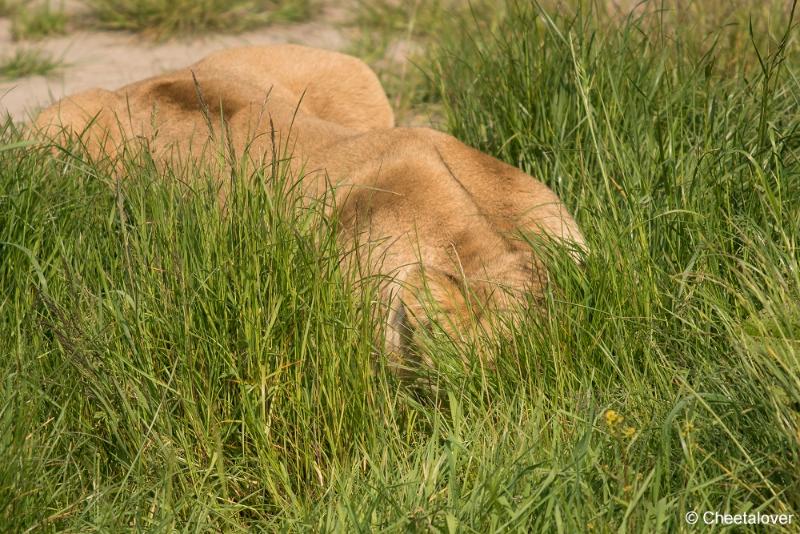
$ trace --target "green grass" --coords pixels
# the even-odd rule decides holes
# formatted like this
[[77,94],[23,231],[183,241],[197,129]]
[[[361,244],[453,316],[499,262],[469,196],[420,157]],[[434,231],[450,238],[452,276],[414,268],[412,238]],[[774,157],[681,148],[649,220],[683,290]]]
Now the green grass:
[[208,32],[238,32],[275,22],[289,22],[306,20],[313,14],[314,0],[109,0],[83,0],[89,8],[96,25],[106,29],[140,32],[159,38],[197,34]]
[[0,57],[0,79],[14,79],[34,75],[50,75],[61,67],[61,62],[46,52],[35,48],[16,48],[13,54],[4,57]]
[[462,28],[477,24],[483,29],[496,25],[503,15],[502,2],[490,0],[435,0],[431,1],[409,0],[359,0],[349,26],[355,31],[347,52],[364,60],[375,70],[385,89],[395,112],[398,124],[428,125],[438,121],[440,109],[435,86],[430,77],[429,50],[460,34]]
[[[800,511],[800,187],[797,38],[788,28],[789,14],[753,20],[761,62],[744,26],[723,26],[707,33],[650,17],[614,25],[592,11],[562,14],[514,4],[497,32],[473,31],[469,39],[433,52],[434,73],[449,129],[467,142],[525,169],[551,185],[575,213],[593,249],[580,268],[561,251],[548,251],[552,283],[544,298],[544,313],[527,313],[507,338],[495,342],[497,369],[462,368],[453,347],[439,344],[429,390],[410,387],[386,371],[371,338],[375,320],[368,311],[372,282],[361,293],[338,267],[335,222],[284,192],[285,169],[277,163],[254,174],[234,172],[235,193],[224,213],[201,172],[193,181],[158,170],[144,154],[126,159],[124,180],[115,181],[107,162],[89,162],[74,145],[54,155],[47,147],[18,146],[23,136],[8,122],[0,135],[0,387],[0,521],[9,531],[244,530],[515,532],[689,532],[683,517],[688,510],[775,513]],[[724,60],[734,51],[747,54],[734,64]],[[796,532],[795,523],[769,532]]]
[[502,8],[498,9],[500,3],[489,0],[472,1],[464,0],[434,0],[427,2],[416,0],[380,0],[374,1],[358,0],[352,24],[362,30],[354,46],[363,48],[363,53],[367,55],[367,59],[380,59],[386,52],[393,40],[405,38],[423,44],[430,43],[446,34],[454,32],[453,24],[471,16],[476,21],[489,25],[497,19],[498,11],[502,13]]
[[52,9],[50,2],[30,7],[19,6],[13,9],[11,33],[14,40],[33,39],[39,39],[56,35],[60,35],[66,32],[67,17],[62,8]]
[[10,16],[13,12],[15,7],[15,3],[11,0],[0,0],[0,17],[5,17]]

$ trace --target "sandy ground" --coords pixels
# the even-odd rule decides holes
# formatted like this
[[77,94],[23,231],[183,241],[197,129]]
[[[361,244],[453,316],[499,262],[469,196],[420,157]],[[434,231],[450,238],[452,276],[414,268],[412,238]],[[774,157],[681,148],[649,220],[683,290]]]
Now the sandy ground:
[[[349,41],[342,28],[347,16],[341,10],[328,6],[320,9],[310,22],[288,25],[273,25],[256,31],[235,35],[212,35],[190,40],[174,40],[156,43],[138,35],[116,32],[81,31],[32,43],[12,41],[10,19],[0,17],[0,56],[11,55],[17,47],[34,47],[42,49],[61,59],[65,66],[47,76],[33,76],[11,80],[0,79],[0,117],[10,114],[15,121],[24,121],[34,115],[37,110],[69,94],[95,87],[111,89],[170,70],[186,66],[217,50],[236,46],[284,43],[288,42],[335,50],[343,50]],[[80,17],[80,8],[76,6],[71,18]]]

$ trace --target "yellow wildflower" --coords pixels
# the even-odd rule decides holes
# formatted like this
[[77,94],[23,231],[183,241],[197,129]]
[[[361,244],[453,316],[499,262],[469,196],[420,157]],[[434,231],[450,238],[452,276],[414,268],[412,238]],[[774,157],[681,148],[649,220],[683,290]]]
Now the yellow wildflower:
[[620,424],[624,421],[624,417],[614,410],[610,409],[606,411],[604,416],[605,418],[606,425],[613,428]]

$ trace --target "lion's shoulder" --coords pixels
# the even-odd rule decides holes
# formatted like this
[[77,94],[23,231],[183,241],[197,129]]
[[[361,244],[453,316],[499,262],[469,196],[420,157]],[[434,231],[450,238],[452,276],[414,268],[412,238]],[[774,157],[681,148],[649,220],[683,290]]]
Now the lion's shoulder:
[[200,74],[222,73],[267,90],[276,83],[291,92],[305,111],[327,121],[360,131],[394,127],[394,115],[385,93],[375,73],[360,59],[337,52],[289,44],[237,48],[216,52],[189,68]]

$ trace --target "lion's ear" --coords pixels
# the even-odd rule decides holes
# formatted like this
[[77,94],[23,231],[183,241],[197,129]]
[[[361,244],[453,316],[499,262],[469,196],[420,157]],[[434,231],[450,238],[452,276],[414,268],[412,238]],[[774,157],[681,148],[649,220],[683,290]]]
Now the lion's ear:
[[401,298],[395,298],[389,310],[385,332],[385,343],[386,351],[389,357],[390,364],[397,370],[407,364],[409,359],[413,359],[413,353],[412,342],[413,334],[408,319],[408,313],[405,304]]
[[434,321],[445,330],[449,330],[457,325],[449,324],[466,315],[467,305],[462,286],[455,277],[437,269],[429,268],[415,270],[407,277],[401,299],[405,305],[406,319],[413,330],[423,327],[430,327]]
[[415,360],[425,363],[429,358],[422,349],[422,338],[427,335],[443,332],[451,338],[458,338],[462,332],[463,322],[467,319],[469,311],[462,287],[456,279],[439,270],[429,268],[424,270],[416,269],[407,276],[389,312],[386,343],[393,360]]

